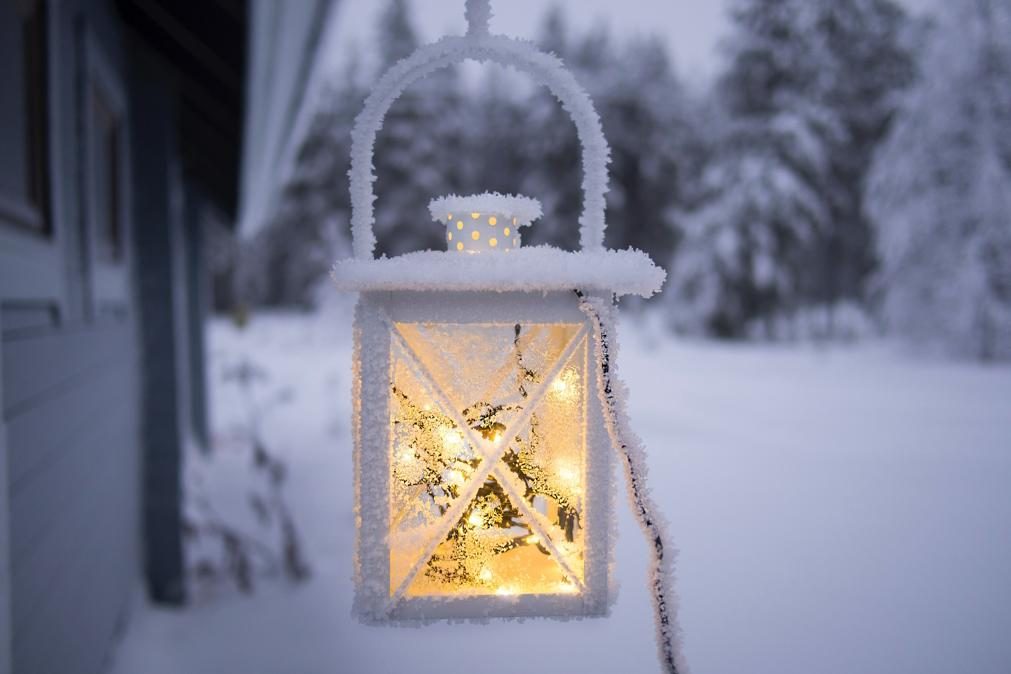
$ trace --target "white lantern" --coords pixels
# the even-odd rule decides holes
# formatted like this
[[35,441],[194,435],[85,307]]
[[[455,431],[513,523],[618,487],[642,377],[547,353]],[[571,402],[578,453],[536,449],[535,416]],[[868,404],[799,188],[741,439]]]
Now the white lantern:
[[[607,146],[593,104],[558,59],[517,40],[487,34],[487,3],[468,2],[469,34],[445,38],[421,49],[385,74],[366,103],[353,133],[351,183],[354,257],[336,264],[333,277],[341,289],[360,292],[354,331],[354,418],[357,524],[355,613],[366,622],[396,622],[446,618],[601,615],[613,596],[609,580],[613,536],[611,448],[627,449],[618,435],[615,394],[608,374],[614,371],[603,333],[613,331],[609,314],[613,297],[625,294],[652,295],[665,277],[643,252],[603,249]],[[572,116],[582,143],[584,210],[580,222],[580,251],[573,252],[547,247],[521,248],[518,230],[540,217],[540,206],[532,199],[491,194],[436,199],[429,210],[446,228],[447,249],[374,259],[372,150],[385,113],[406,86],[433,71],[467,59],[496,62],[519,69],[549,87]],[[669,631],[670,614],[658,591],[661,629]],[[625,466],[636,490],[635,456]],[[658,570],[663,577],[662,547],[657,533]],[[667,661],[675,661],[668,633]]]

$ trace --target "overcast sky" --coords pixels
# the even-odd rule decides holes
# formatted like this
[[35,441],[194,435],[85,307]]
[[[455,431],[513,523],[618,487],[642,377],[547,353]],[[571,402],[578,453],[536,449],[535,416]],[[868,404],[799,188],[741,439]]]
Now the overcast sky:
[[[727,28],[726,9],[731,0],[497,0],[492,0],[493,12],[492,31],[518,37],[535,38],[545,10],[554,5],[563,6],[572,24],[579,29],[604,20],[620,35],[650,33],[666,35],[679,72],[690,83],[706,82],[720,67],[717,44]],[[350,43],[362,48],[374,38],[375,14],[389,0],[339,0],[332,55],[338,62]],[[430,41],[449,33],[460,34],[466,29],[463,14],[464,0],[411,0],[414,18],[424,41]],[[928,8],[936,0],[899,0],[914,13]]]

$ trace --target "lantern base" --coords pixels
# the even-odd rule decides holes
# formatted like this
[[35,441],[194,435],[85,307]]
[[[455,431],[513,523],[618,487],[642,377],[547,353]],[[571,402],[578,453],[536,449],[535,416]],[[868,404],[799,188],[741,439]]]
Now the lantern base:
[[485,597],[462,597],[444,598],[440,597],[414,598],[402,602],[388,614],[379,620],[360,615],[360,621],[366,624],[419,623],[449,620],[454,621],[463,620],[482,622],[492,619],[513,619],[538,618],[571,619],[608,617],[611,605],[605,600],[590,603],[580,596],[554,595],[519,595],[511,597],[494,597],[494,603]]

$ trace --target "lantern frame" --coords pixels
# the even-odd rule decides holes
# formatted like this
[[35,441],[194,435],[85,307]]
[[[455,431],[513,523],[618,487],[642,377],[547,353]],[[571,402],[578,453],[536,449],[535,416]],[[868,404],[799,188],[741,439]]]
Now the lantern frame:
[[[406,596],[391,585],[390,501],[393,436],[391,428],[391,385],[394,343],[398,339],[396,324],[447,324],[456,326],[502,324],[579,326],[572,342],[581,341],[580,370],[585,375],[593,372],[592,328],[572,293],[555,292],[546,294],[506,293],[491,297],[478,292],[363,292],[357,305],[354,341],[355,361],[358,367],[354,386],[357,537],[355,613],[368,623],[418,619],[604,615],[615,596],[609,574],[613,551],[613,474],[609,443],[598,399],[596,378],[583,375],[584,417],[582,459],[586,497],[582,515],[582,591],[576,593],[516,594],[507,597],[494,594],[465,595]],[[550,386],[548,378],[540,386]]]

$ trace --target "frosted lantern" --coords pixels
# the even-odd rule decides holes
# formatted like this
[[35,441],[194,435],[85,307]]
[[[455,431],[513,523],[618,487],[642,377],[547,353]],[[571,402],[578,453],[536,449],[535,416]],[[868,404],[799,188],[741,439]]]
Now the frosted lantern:
[[[416,617],[598,613],[606,608],[609,493],[607,440],[590,400],[596,400],[589,371],[589,326],[569,294],[504,293],[493,296],[468,291],[401,292],[363,294],[357,313],[356,349],[360,362],[355,406],[362,416],[357,429],[361,466],[359,477],[361,597],[374,617]],[[599,496],[589,486],[604,484]]]
[[[468,36],[442,38],[394,66],[379,82],[356,123],[352,144],[352,226],[354,257],[336,264],[333,276],[339,288],[361,292],[355,316],[354,398],[357,528],[355,613],[365,622],[506,616],[600,615],[613,597],[609,580],[613,534],[611,460],[614,432],[608,425],[607,355],[601,340],[612,297],[628,294],[649,296],[658,290],[665,276],[642,251],[611,251],[603,248],[607,145],[591,102],[556,58],[510,38],[490,35],[472,13]],[[584,200],[579,251],[522,247],[518,230],[540,217],[540,205],[530,198],[493,194],[435,199],[430,206],[431,217],[445,228],[446,249],[374,259],[372,150],[385,113],[404,88],[432,71],[467,59],[496,62],[519,69],[549,87],[572,116],[583,146]]]

